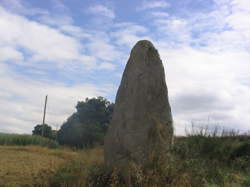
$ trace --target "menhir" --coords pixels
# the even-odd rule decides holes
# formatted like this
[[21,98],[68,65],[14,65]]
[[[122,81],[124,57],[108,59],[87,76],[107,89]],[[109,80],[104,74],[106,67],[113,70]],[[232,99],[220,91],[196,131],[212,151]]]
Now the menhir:
[[128,61],[116,96],[115,107],[112,120],[105,138],[105,143],[104,147],[105,155],[105,164],[111,168],[125,166],[130,162],[134,162],[139,165],[146,166],[154,160],[160,159],[168,154],[172,142],[173,134],[173,122],[168,97],[168,91],[165,80],[164,68],[158,52],[150,41],[143,40],[136,43],[132,50]]

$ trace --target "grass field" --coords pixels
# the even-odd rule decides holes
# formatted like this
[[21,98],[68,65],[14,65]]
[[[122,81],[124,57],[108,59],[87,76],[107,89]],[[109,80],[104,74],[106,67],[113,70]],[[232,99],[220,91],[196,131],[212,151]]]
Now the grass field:
[[[81,183],[84,184],[84,175],[87,175],[84,172],[88,165],[92,165],[96,162],[102,162],[102,150],[98,149],[94,149],[89,151],[81,151],[75,152],[70,150],[64,149],[50,149],[42,147],[34,146],[0,146],[0,187],[35,186],[49,186],[53,183],[55,185],[64,186],[64,179],[69,183],[74,179],[80,180],[81,177]],[[74,180],[75,183],[78,182]],[[81,176],[80,178],[79,173]]]
[[102,147],[83,150],[74,150],[62,148],[54,149],[38,146],[0,146],[0,187],[7,187],[29,186],[60,187],[106,187],[110,186],[115,187],[124,187],[128,186],[135,187],[163,187],[167,186],[172,187],[250,187],[250,136],[222,137],[204,136],[196,135],[194,136],[176,138],[175,144],[172,150],[170,159],[165,162],[157,163],[149,170],[145,170],[139,167],[135,164],[128,165],[129,171],[128,177],[125,181],[117,171],[109,172],[105,170],[103,158],[103,151]]
[[22,146],[0,146],[0,186],[32,186],[40,184],[46,184],[58,168],[67,162],[77,157],[77,153],[67,151],[63,150],[54,150],[46,148],[41,147],[29,146],[24,147]]

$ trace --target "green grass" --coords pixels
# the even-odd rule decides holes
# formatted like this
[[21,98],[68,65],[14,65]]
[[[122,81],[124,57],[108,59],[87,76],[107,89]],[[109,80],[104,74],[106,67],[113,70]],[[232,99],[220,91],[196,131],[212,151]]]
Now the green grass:
[[26,135],[10,134],[6,134],[0,133],[0,145],[13,145],[22,146],[33,145],[37,145],[50,148],[58,148],[59,146],[57,142],[53,140],[39,136],[30,135]]

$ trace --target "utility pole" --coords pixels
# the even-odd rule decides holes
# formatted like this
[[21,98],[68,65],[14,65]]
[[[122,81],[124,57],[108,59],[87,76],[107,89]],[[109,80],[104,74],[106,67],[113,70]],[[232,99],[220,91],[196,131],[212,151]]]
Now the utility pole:
[[42,126],[43,124],[42,129],[42,136],[44,136],[44,133],[45,121],[46,110],[47,102],[48,95],[46,95],[45,100],[44,110],[43,117],[43,121]]

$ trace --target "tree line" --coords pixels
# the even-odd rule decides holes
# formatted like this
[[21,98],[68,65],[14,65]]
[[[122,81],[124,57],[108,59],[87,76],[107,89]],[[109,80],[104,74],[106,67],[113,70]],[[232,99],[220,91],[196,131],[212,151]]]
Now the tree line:
[[114,104],[109,101],[103,97],[99,97],[95,98],[87,98],[83,101],[79,101],[76,106],[76,112],[69,116],[67,120],[63,123],[59,131],[54,131],[49,125],[45,124],[39,124],[35,126],[32,132],[33,135],[38,135],[46,137],[52,139],[56,140],[63,145],[67,145],[80,148],[89,147],[98,144],[103,144],[104,140],[104,136],[107,130],[109,124],[111,120],[114,108]]

